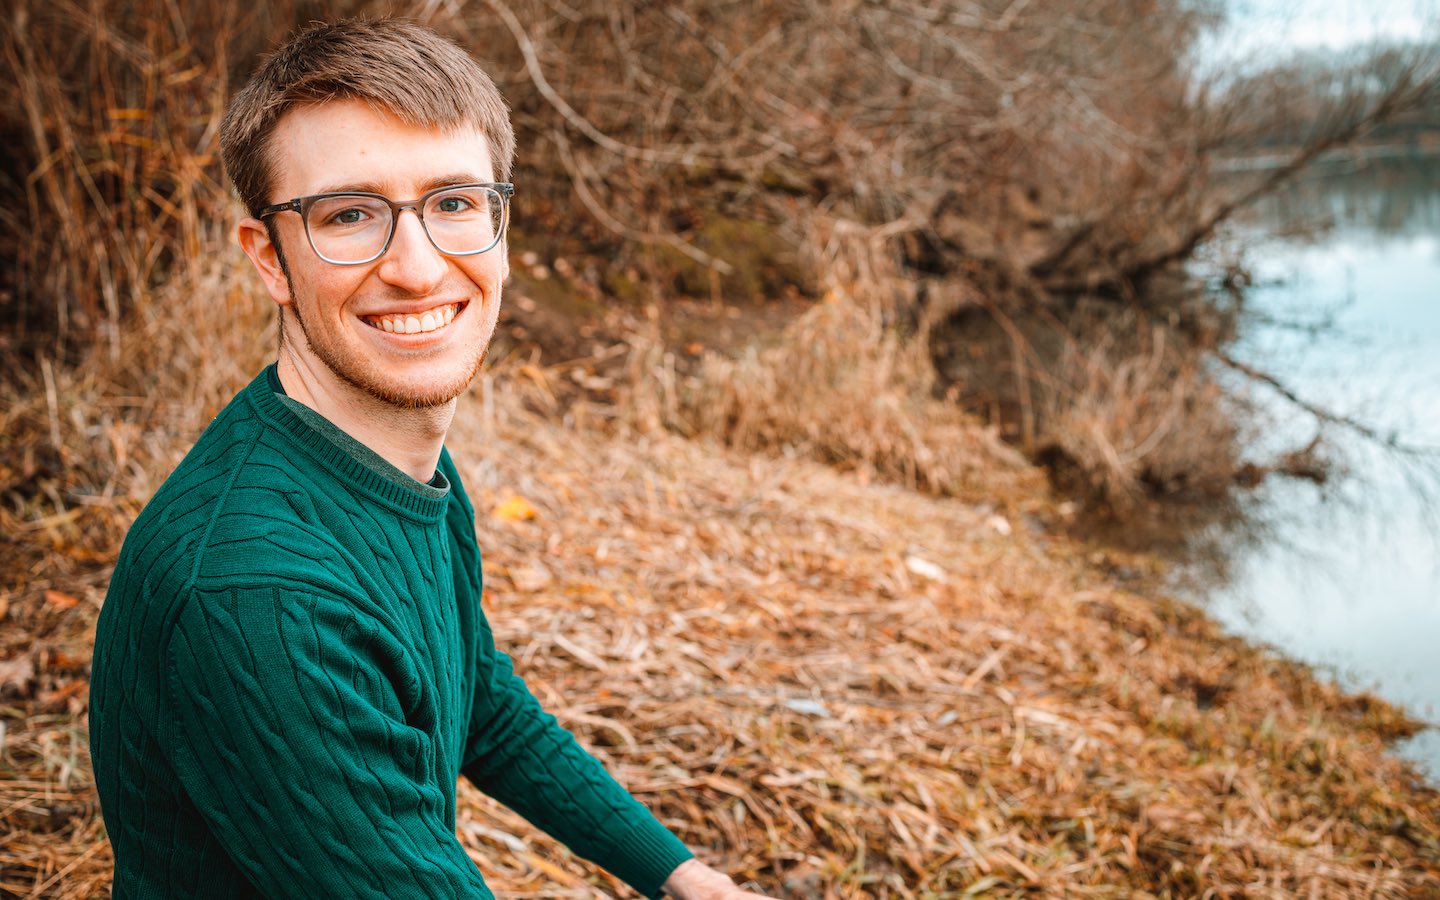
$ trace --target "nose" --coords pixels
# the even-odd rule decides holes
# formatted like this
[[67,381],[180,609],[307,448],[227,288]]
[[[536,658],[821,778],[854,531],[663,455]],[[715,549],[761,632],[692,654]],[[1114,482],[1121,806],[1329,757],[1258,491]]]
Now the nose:
[[398,213],[390,246],[382,258],[378,273],[380,278],[387,283],[415,295],[428,294],[438,287],[444,277],[448,262],[430,241],[416,210],[407,207]]

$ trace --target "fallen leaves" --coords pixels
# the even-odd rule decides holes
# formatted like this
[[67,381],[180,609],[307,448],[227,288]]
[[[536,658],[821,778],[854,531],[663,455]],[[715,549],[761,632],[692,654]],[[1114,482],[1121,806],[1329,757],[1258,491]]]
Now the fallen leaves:
[[0,695],[12,692],[26,694],[35,676],[35,668],[33,658],[27,654],[17,658],[0,661]]
[[[1440,800],[1384,755],[1378,735],[1400,714],[1317,683],[1309,673],[1223,636],[1195,612],[1122,591],[1061,540],[1037,538],[998,502],[969,505],[876,485],[806,462],[734,454],[662,435],[571,428],[530,413],[506,391],[539,391],[529,409],[549,408],[536,377],[524,374],[501,387],[482,416],[462,405],[451,438],[471,497],[486,498],[476,525],[486,562],[486,606],[498,641],[545,704],[702,857],[767,893],[808,898],[997,895],[1245,895],[1262,883],[1265,895],[1430,895],[1439,889]],[[16,696],[0,723],[16,777],[0,783],[0,808],[27,811],[23,826],[0,837],[4,889],[79,899],[103,891],[110,865],[83,751],[88,598],[98,587],[26,594],[12,605],[9,626],[57,633],[0,648],[0,691]],[[613,895],[623,890],[507,809],[462,784],[458,834],[496,892],[512,896]],[[1196,686],[1213,683],[1223,671],[1226,689],[1198,704]]]

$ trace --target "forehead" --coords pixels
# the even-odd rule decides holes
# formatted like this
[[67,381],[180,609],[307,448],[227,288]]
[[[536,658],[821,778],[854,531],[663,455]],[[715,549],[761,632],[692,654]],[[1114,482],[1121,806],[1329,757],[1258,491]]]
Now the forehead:
[[444,181],[493,182],[494,174],[487,141],[477,126],[467,125],[449,129],[407,123],[393,114],[357,100],[338,100],[296,107],[286,112],[276,124],[269,150],[273,167],[272,200],[337,190],[367,190],[386,194],[395,199],[410,199]]

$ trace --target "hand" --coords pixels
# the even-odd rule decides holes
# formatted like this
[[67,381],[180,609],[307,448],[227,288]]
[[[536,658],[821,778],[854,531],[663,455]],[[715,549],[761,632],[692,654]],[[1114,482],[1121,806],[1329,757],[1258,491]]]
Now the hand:
[[678,866],[664,883],[663,889],[680,900],[745,900],[749,898],[764,898],[764,895],[753,893],[737,887],[731,879],[718,871],[692,858]]

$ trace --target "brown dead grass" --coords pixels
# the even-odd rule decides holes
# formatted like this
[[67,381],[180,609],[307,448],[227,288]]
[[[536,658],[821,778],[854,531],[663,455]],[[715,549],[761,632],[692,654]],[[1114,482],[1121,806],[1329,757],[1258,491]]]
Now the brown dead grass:
[[[543,701],[706,859],[780,897],[1021,895],[1130,896],[1425,896],[1440,891],[1440,797],[1384,751],[1384,740],[1412,728],[1400,713],[1373,698],[1342,695],[1299,666],[1226,636],[1193,608],[1124,590],[1097,572],[1079,548],[1043,530],[1044,496],[1002,477],[993,504],[932,497],[801,459],[759,455],[616,424],[614,413],[572,404],[565,421],[539,414],[568,380],[556,369],[514,365],[485,377],[463,406],[450,441],[477,506],[489,580],[486,601],[497,633]],[[22,482],[7,468],[0,684],[0,892],[17,896],[102,897],[111,865],[86,757],[85,712],[89,645],[119,533],[210,413],[194,397],[222,398],[244,375],[212,373],[171,382],[151,420],[115,413],[106,465],[73,471],[91,478],[118,471],[110,497],[82,503],[65,467],[18,508]],[[495,889],[511,897],[625,895],[627,890],[476,792],[462,785],[460,836]],[[102,406],[99,384],[53,372],[58,394],[73,390],[74,407],[57,406],[61,444],[78,456]],[[49,440],[46,406],[34,399],[9,404],[7,466]],[[65,511],[41,510],[52,490]]]
[[922,341],[906,340],[887,327],[880,312],[833,293],[791,322],[772,346],[747,348],[737,357],[706,351],[696,374],[684,378],[674,371],[673,355],[657,342],[637,341],[631,358],[630,388],[623,398],[630,420],[643,430],[662,424],[685,435],[713,437],[733,449],[805,456],[868,479],[877,478],[943,496],[1011,495],[1036,473],[994,430],[984,428],[950,404],[932,397],[933,370]]
[[1053,368],[1069,375],[1066,385],[1053,384],[1040,391],[1047,436],[1040,455],[1052,461],[1052,477],[1075,493],[1092,499],[1117,518],[1134,518],[1148,496],[1184,493],[1192,497],[1224,497],[1237,479],[1240,455],[1233,449],[1244,445],[1241,424],[1251,421],[1240,399],[1222,391],[1203,352],[1164,327],[1134,328],[1142,336],[1129,338],[1134,347],[1117,348],[1114,335],[1125,327],[1112,323],[1114,328],[1087,342],[1066,340]]
[[[1440,891],[1440,798],[1382,748],[1414,725],[1379,700],[1343,695],[1302,668],[1222,635],[1195,610],[1121,588],[1089,564],[1080,548],[1043,530],[1046,499],[990,436],[927,402],[931,375],[871,314],[846,298],[796,324],[777,349],[707,361],[688,383],[660,348],[636,343],[625,410],[556,396],[612,373],[513,362],[487,378],[458,419],[452,442],[480,511],[494,627],[544,701],[707,859],[777,895],[805,897],[1008,895],[1239,896],[1432,896]],[[44,30],[7,19],[0,50],[17,83],[9,116],[28,143],[25,217],[4,220],[20,246],[16,285],[32,299],[17,321],[58,337],[6,345],[62,349],[73,330],[74,367],[13,352],[1,364],[0,519],[0,895],[73,898],[105,895],[111,865],[86,754],[87,673],[94,623],[124,529],[208,421],[272,351],[260,299],[227,271],[212,222],[230,220],[211,155],[229,42],[261,44],[300,14],[287,3],[239,20],[222,4],[183,41],[164,30],[189,19],[158,12],[140,41],[129,40],[97,6],[22,3]],[[595,896],[624,890],[495,804],[464,788],[460,834],[493,886],[511,896]],[[806,241],[823,288],[844,298],[896,294],[891,231],[820,223]],[[1071,451],[1145,455],[1115,427],[1132,386],[1101,380],[1095,443]],[[800,121],[805,141],[833,139]],[[1163,433],[1168,421],[1145,418],[1145,433]],[[656,424],[701,436],[686,441]]]

